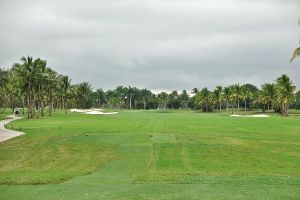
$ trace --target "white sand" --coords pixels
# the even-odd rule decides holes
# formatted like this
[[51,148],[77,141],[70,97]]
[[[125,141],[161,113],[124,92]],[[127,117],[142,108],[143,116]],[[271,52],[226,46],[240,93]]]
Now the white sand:
[[98,111],[88,111],[90,112],[85,112],[85,114],[92,114],[96,115],[94,114],[99,115],[107,115],[116,114],[119,112],[106,112],[106,113]]
[[83,113],[87,111],[79,109],[78,109],[72,109],[69,111],[74,112]]
[[95,111],[103,111],[103,109],[92,109]]
[[116,114],[119,112],[103,112],[102,113],[103,109],[88,109],[84,110],[80,109],[72,109],[69,111],[74,112],[86,114],[99,115],[107,115]]
[[25,134],[25,133],[17,131],[11,130],[6,129],[4,126],[5,124],[9,124],[8,123],[17,119],[21,119],[21,117],[17,117],[13,115],[12,115],[8,117],[11,117],[11,119],[1,120],[0,123],[0,142],[5,141],[12,138],[17,137],[17,136]]
[[247,117],[260,118],[271,117],[268,115],[263,114],[251,115],[238,115],[234,114],[229,116],[234,117]]

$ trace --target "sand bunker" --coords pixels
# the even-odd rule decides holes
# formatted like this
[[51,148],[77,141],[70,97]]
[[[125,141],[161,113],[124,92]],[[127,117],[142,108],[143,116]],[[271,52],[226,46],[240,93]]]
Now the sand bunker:
[[72,109],[69,111],[73,112],[84,113],[87,112],[85,110],[77,109]]
[[88,109],[84,110],[80,109],[72,109],[69,111],[74,112],[86,114],[99,115],[109,115],[116,114],[119,112],[102,112],[103,109]]
[[103,111],[103,109],[91,109],[94,111]]
[[271,116],[263,114],[253,115],[238,115],[234,114],[229,116],[234,117],[247,117],[262,118],[269,117]]

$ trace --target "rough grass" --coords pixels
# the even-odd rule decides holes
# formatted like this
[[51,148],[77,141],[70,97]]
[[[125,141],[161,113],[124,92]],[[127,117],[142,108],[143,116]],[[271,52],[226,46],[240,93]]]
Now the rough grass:
[[287,119],[274,115],[270,118],[230,118],[227,113],[206,114],[182,111],[178,112],[169,111],[165,112],[141,111],[128,112],[124,111],[117,115],[104,116],[100,115],[85,115],[73,113],[65,115],[60,112],[49,118],[29,120],[24,119],[13,122],[14,127],[21,127],[27,134],[0,144],[0,199],[200,199],[300,199],[300,119],[296,113]]
[[12,109],[8,108],[3,109],[5,108],[0,108],[0,120],[3,120],[7,118],[7,116],[13,114]]

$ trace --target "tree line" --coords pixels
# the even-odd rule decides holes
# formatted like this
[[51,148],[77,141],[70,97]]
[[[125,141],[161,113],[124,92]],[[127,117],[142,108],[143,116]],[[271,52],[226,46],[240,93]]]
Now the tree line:
[[194,88],[190,93],[186,90],[178,91],[154,93],[150,90],[143,88],[118,86],[114,89],[104,91],[102,88],[93,90],[92,86],[87,82],[72,85],[71,80],[68,76],[59,74],[54,70],[48,66],[46,61],[39,58],[35,59],[29,56],[27,57],[22,57],[19,63],[14,63],[10,69],[0,69],[0,105],[2,112],[9,107],[13,110],[18,107],[26,108],[28,118],[51,116],[55,110],[64,110],[66,114],[69,108],[84,108],[99,107],[117,109],[187,109],[200,110],[204,112],[211,112],[225,110],[233,112],[238,112],[242,110],[256,110],[280,112],[283,116],[287,116],[289,108],[300,109],[300,91],[296,92],[296,88],[288,76],[284,75],[276,79],[274,83],[266,83],[262,85],[260,89],[251,84],[236,84],[223,87],[218,85],[212,92],[207,88],[200,89]]

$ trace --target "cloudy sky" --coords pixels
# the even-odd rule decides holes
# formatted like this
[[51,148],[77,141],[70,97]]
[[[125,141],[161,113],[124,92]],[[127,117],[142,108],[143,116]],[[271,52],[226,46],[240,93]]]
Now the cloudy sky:
[[293,50],[297,47],[300,34],[300,28],[297,24],[300,14],[300,0],[161,0],[81,0],[77,1],[67,0],[28,0],[24,1],[6,0],[0,0],[0,67],[9,67],[13,63],[18,62],[20,57],[29,55],[46,59],[49,65],[60,73],[68,75],[72,78],[73,83],[88,81],[96,88],[110,89],[120,85],[129,85],[157,90],[191,89],[195,87],[202,87],[206,86],[211,89],[218,85],[225,85],[235,83],[251,83],[259,86],[265,82],[271,82],[282,74],[288,74],[299,89],[300,85],[300,58],[290,65],[288,61]]

